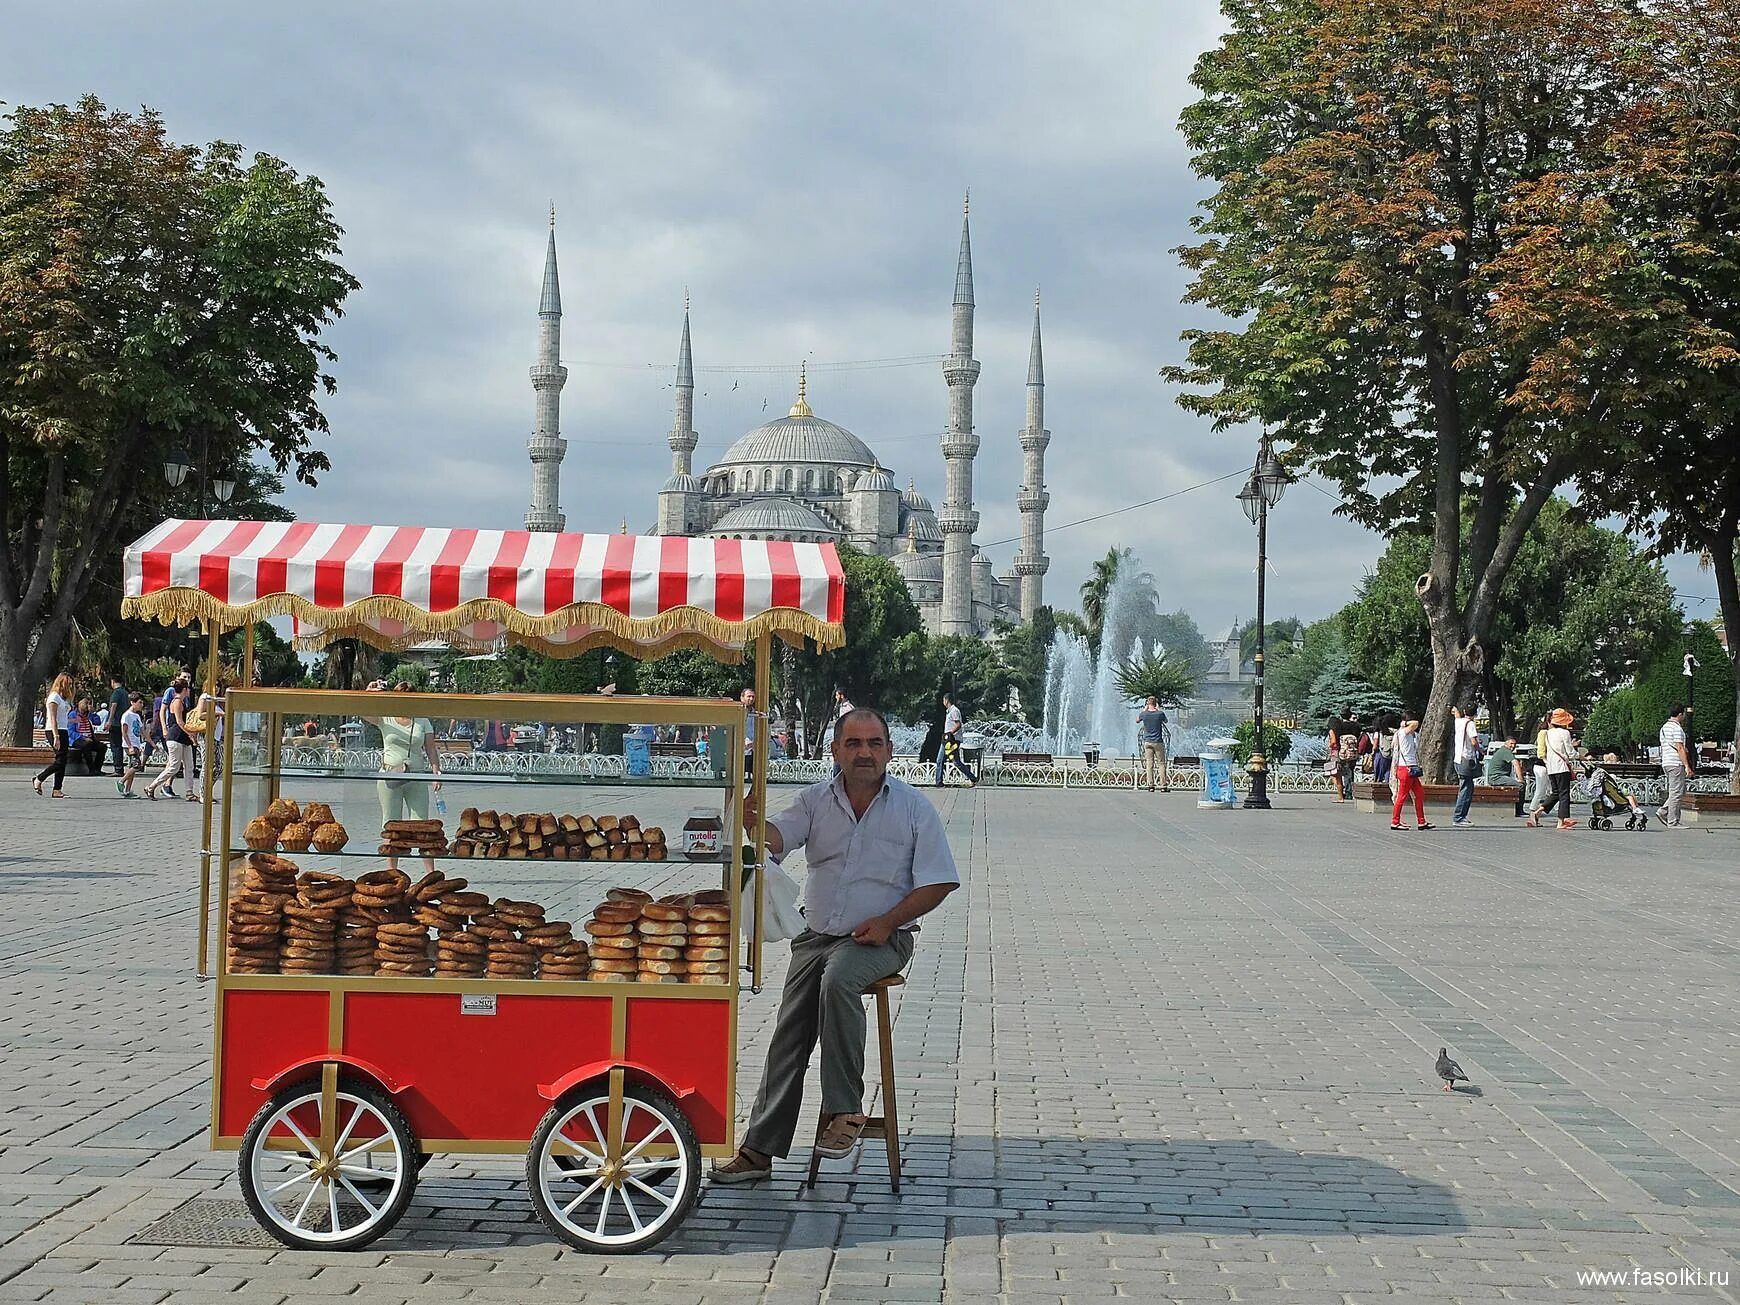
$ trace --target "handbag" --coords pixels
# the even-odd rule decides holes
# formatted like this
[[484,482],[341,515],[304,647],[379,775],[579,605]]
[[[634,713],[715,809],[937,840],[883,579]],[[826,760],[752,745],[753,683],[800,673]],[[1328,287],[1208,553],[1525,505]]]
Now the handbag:
[[395,765],[383,765],[383,771],[389,776],[385,781],[391,789],[397,790],[403,787],[409,780],[402,778],[395,779],[390,776],[397,774],[401,775],[409,771],[409,763],[400,763]]
[[1454,763],[1454,770],[1459,779],[1473,779],[1479,774],[1479,762],[1471,757]]
[[185,713],[183,718],[182,727],[185,732],[191,734],[202,734],[207,731],[209,724],[205,709],[205,700],[203,699],[189,712]]

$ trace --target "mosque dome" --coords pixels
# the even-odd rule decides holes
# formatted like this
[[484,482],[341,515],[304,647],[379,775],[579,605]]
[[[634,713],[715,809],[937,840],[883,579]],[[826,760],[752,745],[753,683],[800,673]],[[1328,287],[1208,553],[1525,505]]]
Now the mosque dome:
[[679,473],[671,476],[661,487],[660,493],[676,492],[689,493],[700,493],[703,489],[703,484],[700,479],[690,474]]
[[902,495],[901,504],[904,510],[932,513],[934,509],[932,504],[927,497],[916,489],[914,482],[909,481],[909,485]]
[[758,499],[735,508],[717,520],[706,532],[710,535],[802,539],[807,536],[815,536],[821,539],[833,539],[838,533],[837,529],[810,508],[786,498],[775,497]]
[[892,476],[879,465],[874,465],[871,470],[862,474],[858,477],[854,487],[857,492],[874,492],[896,491],[898,487]]
[[910,550],[893,554],[890,560],[905,581],[924,581],[940,583],[942,579],[943,565],[941,554],[936,552],[921,553]]
[[843,427],[815,416],[806,399],[807,379],[801,376],[798,398],[785,417],[763,424],[748,432],[731,445],[715,466],[728,466],[745,463],[782,465],[797,464],[821,464],[836,467],[869,467],[877,465],[875,455],[858,437]]

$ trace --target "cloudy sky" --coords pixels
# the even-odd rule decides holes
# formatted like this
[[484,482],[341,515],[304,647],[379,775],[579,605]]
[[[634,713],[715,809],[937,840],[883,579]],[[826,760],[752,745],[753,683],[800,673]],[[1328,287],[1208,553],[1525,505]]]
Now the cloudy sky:
[[[1179,306],[1185,280],[1173,255],[1201,193],[1175,126],[1193,59],[1217,38],[1213,0],[1074,4],[837,5],[673,3],[654,4],[87,5],[14,11],[0,58],[0,99],[34,104],[94,93],[114,107],[155,106],[178,140],[233,139],[323,178],[345,231],[344,262],[363,283],[329,338],[340,354],[328,477],[290,495],[296,513],[317,520],[518,527],[527,506],[535,318],[548,206],[556,203],[565,317],[562,504],[570,529],[649,529],[657,487],[669,472],[670,385],[685,291],[692,297],[700,467],[792,400],[799,359],[809,360],[814,410],[858,433],[897,476],[941,500],[945,352],[963,192],[971,188],[977,303],[978,538],[1002,571],[1014,553],[1025,364],[1035,286],[1043,287],[1047,381],[1049,601],[1069,607],[1092,559],[1114,545],[1132,547],[1160,580],[1164,604],[1189,609],[1210,634],[1254,609],[1254,538],[1234,499],[1237,479],[1073,527],[1068,526],[1248,467],[1252,437],[1215,434],[1179,408],[1157,369],[1180,357],[1179,330],[1204,318]],[[1317,618],[1340,606],[1382,547],[1376,536],[1333,516],[1328,495],[1297,485],[1271,518],[1271,613]],[[1681,590],[1710,593],[1708,580],[1676,566]],[[832,365],[920,358],[906,365]]]

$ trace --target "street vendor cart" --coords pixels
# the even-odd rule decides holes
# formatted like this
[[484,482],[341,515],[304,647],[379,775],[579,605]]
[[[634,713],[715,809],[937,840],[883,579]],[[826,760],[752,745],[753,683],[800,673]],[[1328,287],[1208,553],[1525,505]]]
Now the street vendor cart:
[[[844,578],[831,544],[316,524],[168,520],[125,550],[123,614],[205,627],[209,692],[215,692],[220,632],[247,630],[239,686],[229,690],[207,770],[222,777],[206,784],[199,945],[201,974],[215,949],[212,1145],[238,1151],[242,1193],[261,1226],[290,1247],[357,1248],[388,1232],[406,1210],[430,1154],[524,1154],[532,1202],[551,1231],[583,1251],[629,1252],[655,1244],[680,1225],[698,1197],[701,1157],[734,1154],[738,994],[761,980],[760,875],[764,820],[743,828],[744,790],[736,768],[644,749],[648,736],[711,738],[732,758],[751,745],[755,812],[764,811],[768,737],[735,702],[672,698],[275,689],[252,687],[252,628],[265,617],[294,617],[299,646],[324,649],[345,638],[397,649],[435,638],[478,657],[517,643],[563,658],[603,645],[642,659],[689,647],[735,662],[753,645],[758,704],[767,704],[772,638],[841,645]],[[525,733],[598,739],[594,749],[479,749],[474,741]]]

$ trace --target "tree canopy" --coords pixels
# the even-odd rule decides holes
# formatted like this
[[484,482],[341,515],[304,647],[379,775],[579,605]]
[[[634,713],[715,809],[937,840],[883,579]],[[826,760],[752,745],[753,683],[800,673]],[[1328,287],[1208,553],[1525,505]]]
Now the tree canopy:
[[[1627,104],[1627,76],[1599,56],[1600,31],[1630,21],[1627,0],[1450,0],[1424,7],[1401,0],[1226,0],[1227,34],[1198,62],[1191,81],[1201,93],[1180,122],[1198,172],[1217,186],[1194,222],[1203,240],[1179,251],[1194,277],[1186,299],[1234,318],[1237,328],[1189,330],[1187,362],[1167,375],[1191,388],[1180,401],[1224,429],[1264,421],[1290,464],[1313,469],[1337,482],[1346,514],[1387,534],[1422,533],[1432,542],[1413,589],[1426,614],[1434,672],[1423,747],[1429,772],[1442,777],[1450,702],[1477,685],[1487,666],[1499,595],[1516,553],[1550,495],[1604,449],[1598,415],[1540,405],[1529,388],[1535,352],[1499,328],[1498,315],[1517,295],[1515,211],[1545,174],[1586,169],[1589,146]],[[1575,281],[1575,259],[1541,270]],[[1464,499],[1472,494],[1472,521],[1464,532]],[[1578,362],[1584,376],[1599,359]]]
[[[1492,711],[1495,728],[1526,727],[1555,705],[1579,711],[1631,677],[1662,640],[1679,628],[1680,618],[1671,587],[1659,565],[1618,532],[1587,524],[1570,504],[1555,499],[1542,509],[1534,529],[1526,536],[1499,596],[1490,641],[1492,656],[1474,690]],[[1369,679],[1395,693],[1414,710],[1427,700],[1432,675],[1426,617],[1412,597],[1413,582],[1431,546],[1417,534],[1395,538],[1339,617],[1353,665]]]
[[237,145],[188,146],[171,141],[158,114],[120,114],[87,97],[76,104],[17,108],[0,133],[0,450],[0,733],[28,737],[28,697],[50,672],[99,559],[112,556],[146,476],[173,446],[204,446],[212,468],[232,469],[254,448],[310,484],[329,464],[315,441],[328,430],[319,400],[335,388],[326,368],[335,357],[320,337],[357,283],[337,261],[340,232],[321,184],[266,153],[246,160]]

